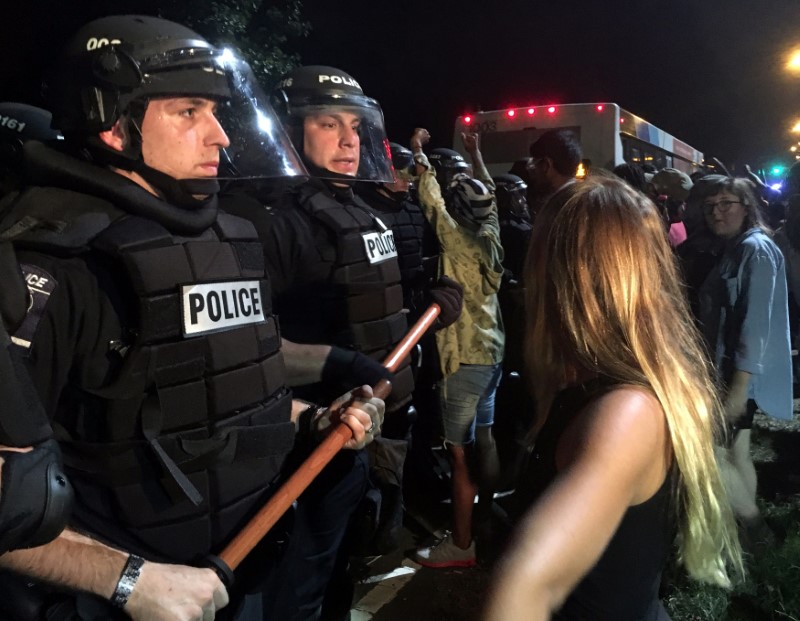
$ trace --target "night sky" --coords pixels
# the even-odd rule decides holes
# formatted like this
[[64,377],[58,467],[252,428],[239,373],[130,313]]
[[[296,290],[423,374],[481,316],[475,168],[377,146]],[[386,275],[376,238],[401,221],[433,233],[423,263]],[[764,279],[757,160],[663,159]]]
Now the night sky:
[[[429,127],[435,147],[450,145],[455,117],[466,112],[535,104],[592,101],[616,102],[709,155],[715,155],[727,163],[769,164],[780,156],[789,162],[788,146],[798,139],[788,131],[800,115],[800,75],[789,76],[783,68],[787,50],[800,44],[800,2],[796,0],[590,0],[574,1],[442,0],[358,1],[304,0],[305,16],[313,24],[309,38],[290,43],[306,64],[327,64],[349,71],[384,108],[390,139],[404,143],[416,125]],[[127,0],[97,2],[31,0],[12,10],[12,3],[5,3],[0,35],[0,85],[4,100],[22,100],[36,104],[38,77],[69,34],[90,18],[123,11],[156,13],[158,2]]]

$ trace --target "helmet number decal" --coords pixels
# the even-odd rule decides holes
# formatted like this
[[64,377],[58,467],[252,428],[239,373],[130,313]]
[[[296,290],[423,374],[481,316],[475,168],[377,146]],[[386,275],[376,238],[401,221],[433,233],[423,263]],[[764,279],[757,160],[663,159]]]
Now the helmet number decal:
[[116,45],[121,43],[121,39],[110,39],[103,37],[92,37],[87,40],[86,49],[90,51],[109,45]]
[[4,127],[10,130],[16,130],[20,133],[22,133],[26,125],[26,123],[18,120],[10,116],[6,116],[0,115],[0,126]]

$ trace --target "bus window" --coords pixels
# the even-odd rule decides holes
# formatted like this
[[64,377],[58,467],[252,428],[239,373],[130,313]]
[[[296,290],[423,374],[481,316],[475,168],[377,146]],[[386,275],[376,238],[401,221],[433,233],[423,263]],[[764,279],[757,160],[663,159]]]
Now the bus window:
[[496,131],[481,133],[481,151],[486,164],[493,164],[522,159],[528,157],[531,144],[537,140],[544,132],[553,129],[566,130],[574,133],[579,142],[581,137],[581,128],[577,126],[566,126],[562,127],[548,128],[527,127],[521,128],[521,131]]

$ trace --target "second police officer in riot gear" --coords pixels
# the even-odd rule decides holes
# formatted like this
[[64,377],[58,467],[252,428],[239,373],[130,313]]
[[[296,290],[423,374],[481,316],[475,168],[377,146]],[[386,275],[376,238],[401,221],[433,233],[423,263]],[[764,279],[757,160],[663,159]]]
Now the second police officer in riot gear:
[[[437,330],[454,322],[462,312],[463,290],[460,284],[445,276],[439,276],[438,267],[439,244],[436,235],[423,214],[411,191],[416,174],[412,151],[396,143],[389,143],[395,177],[392,183],[359,182],[355,188],[356,194],[364,200],[376,216],[392,231],[398,255],[405,308],[408,312],[409,323],[415,322],[433,301],[442,309],[433,327]],[[411,423],[415,420],[414,434],[418,457],[430,458],[425,453],[425,447],[430,445],[429,428],[437,409],[424,399],[438,377],[438,361],[433,333],[422,337],[420,356],[415,357],[415,399],[420,396],[425,404],[422,414],[412,405],[407,417],[396,411],[386,423],[380,441],[384,446],[373,446],[371,481],[381,490],[380,517],[371,551],[386,553],[397,547],[403,516],[403,476]]]
[[[7,331],[14,331],[24,319],[29,301],[28,291],[11,244],[6,241],[0,241],[0,389],[0,521],[0,556],[9,550],[42,545],[59,534],[67,522],[71,511],[72,490],[63,471],[58,446],[52,438],[52,429],[32,385],[17,347],[12,344]],[[50,128],[51,115],[44,110],[22,103],[0,103],[0,195],[20,186],[22,179],[22,147],[27,140],[51,141],[59,134]],[[0,576],[0,589],[8,600],[13,585],[8,577]],[[4,604],[0,601],[0,614],[4,613]]]
[[[229,599],[215,572],[188,566],[221,549],[270,495],[298,431],[308,433],[329,414],[302,416],[309,404],[293,401],[286,384],[261,248],[251,224],[217,209],[218,169],[224,148],[230,168],[248,177],[248,163],[256,164],[260,174],[290,175],[304,172],[282,133],[262,121],[271,117],[244,64],[180,25],[151,17],[121,16],[96,20],[79,31],[65,50],[47,88],[55,126],[63,132],[71,154],[62,154],[39,144],[26,145],[26,164],[33,184],[14,197],[0,229],[15,245],[24,274],[38,283],[29,312],[14,335],[28,362],[47,411],[57,425],[65,463],[76,491],[73,528],[32,555],[20,550],[2,557],[2,565],[76,591],[59,606],[71,607],[76,618],[114,618],[113,606],[135,619],[210,619]],[[379,423],[383,405],[365,389],[360,406],[348,408],[341,418],[354,432],[351,448],[363,446],[369,428]],[[262,594],[248,597],[237,619],[261,618]]]
[[[297,68],[282,79],[272,93],[272,104],[310,173],[311,179],[271,203],[269,211],[228,205],[240,215],[251,217],[262,231],[274,296],[274,306],[281,319],[283,337],[300,345],[297,356],[286,359],[290,376],[303,370],[306,385],[298,388],[299,395],[315,400],[337,391],[341,380],[371,383],[388,374],[380,365],[380,361],[403,336],[407,328],[395,232],[352,190],[356,181],[390,183],[394,180],[381,108],[375,100],[366,96],[355,79],[341,70],[323,65]],[[404,407],[410,400],[413,383],[411,367],[406,363],[392,376],[393,390],[387,402],[387,425],[394,415],[405,416]],[[337,457],[336,466],[349,473],[355,489],[363,495],[367,478],[367,458]],[[313,485],[298,502],[298,512],[320,518],[315,504],[330,491]]]

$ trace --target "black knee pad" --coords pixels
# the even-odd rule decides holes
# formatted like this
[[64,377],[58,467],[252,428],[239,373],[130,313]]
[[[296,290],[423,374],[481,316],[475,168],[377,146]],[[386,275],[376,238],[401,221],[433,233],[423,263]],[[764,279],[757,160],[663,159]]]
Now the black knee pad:
[[63,471],[58,444],[50,439],[26,453],[3,451],[2,480],[0,492],[0,554],[15,548],[40,546],[55,538],[63,529],[70,515],[73,497],[73,491]]

